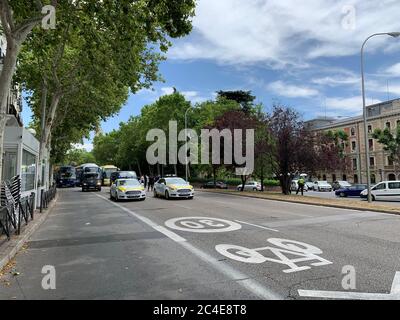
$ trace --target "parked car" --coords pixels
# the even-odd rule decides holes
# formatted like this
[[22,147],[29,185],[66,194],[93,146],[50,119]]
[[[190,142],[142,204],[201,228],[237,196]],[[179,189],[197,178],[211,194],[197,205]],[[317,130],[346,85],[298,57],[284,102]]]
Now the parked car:
[[228,189],[228,188],[227,184],[221,181],[216,181],[216,183],[214,186],[214,181],[210,181],[205,183],[202,185],[202,188],[207,189],[214,189],[212,188],[221,189]]
[[313,190],[314,183],[310,181],[306,181],[308,182],[305,182],[305,186],[307,186],[307,191]]
[[110,192],[110,198],[117,201],[122,200],[129,200],[133,199],[140,200],[146,200],[146,193],[142,184],[136,179],[118,179],[111,185]]
[[365,184],[357,184],[355,185],[350,186],[342,188],[341,188],[335,191],[335,195],[339,197],[360,197],[361,192],[365,190],[367,187],[367,185]]
[[[371,188],[372,200],[374,201],[380,199],[400,200],[400,181],[385,181],[375,185]],[[368,194],[368,190],[366,189],[360,193],[361,198],[367,198]]]
[[179,198],[194,199],[194,188],[188,182],[181,178],[175,177],[167,177],[165,178],[161,178],[155,183],[153,191],[154,193],[154,197],[163,197],[168,200],[172,198]]
[[[244,191],[261,191],[261,183],[254,181],[250,181],[246,183],[244,187]],[[241,185],[238,185],[237,188],[238,191],[241,191],[242,187],[242,183]]]
[[138,179],[137,175],[135,171],[115,171],[110,174],[110,181],[111,185],[114,184],[117,179]]
[[335,191],[339,189],[342,189],[347,188],[351,186],[351,184],[346,181],[334,181],[332,185],[333,189],[333,191]]
[[[298,180],[292,180],[291,186],[291,190],[293,191],[297,191],[298,189]],[[306,182],[304,185],[304,191],[308,191],[308,186]]]
[[316,191],[327,191],[331,192],[332,190],[332,186],[326,181],[315,181],[313,186],[313,190]]

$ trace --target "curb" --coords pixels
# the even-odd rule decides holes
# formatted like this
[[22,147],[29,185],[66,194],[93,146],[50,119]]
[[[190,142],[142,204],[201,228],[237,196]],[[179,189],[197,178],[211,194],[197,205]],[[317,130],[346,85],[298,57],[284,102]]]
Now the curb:
[[[23,246],[32,235],[42,224],[47,218],[54,208],[58,200],[58,192],[55,198],[49,205],[48,209],[41,213],[39,217],[34,220],[31,220],[24,230],[23,234],[15,237],[2,245],[6,248],[2,250],[0,245],[0,271],[10,262],[21,249]],[[36,217],[39,214],[35,214]]]
[[359,211],[374,212],[390,214],[395,215],[400,215],[400,206],[398,212],[382,209],[377,208],[375,209],[359,207],[351,207],[333,204],[310,203],[294,200],[275,199],[273,198],[260,197],[251,195],[243,194],[237,194],[225,192],[215,191],[203,191],[203,190],[199,192],[204,192],[218,194],[222,194],[234,196],[241,197],[253,198],[262,200],[275,201],[290,203],[318,206],[322,207],[326,207],[342,209]]

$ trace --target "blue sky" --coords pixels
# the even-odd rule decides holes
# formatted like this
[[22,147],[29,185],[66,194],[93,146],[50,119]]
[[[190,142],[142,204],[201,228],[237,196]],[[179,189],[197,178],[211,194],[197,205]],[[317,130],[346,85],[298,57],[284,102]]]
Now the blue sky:
[[[251,90],[257,98],[257,102],[262,102],[268,111],[275,102],[296,108],[307,119],[319,116],[353,116],[361,113],[360,47],[366,37],[377,32],[400,31],[400,4],[398,0],[309,0],[305,1],[285,0],[199,0],[192,34],[187,37],[173,41],[173,45],[168,54],[168,59],[160,65],[160,71],[166,82],[154,84],[153,90],[144,90],[130,97],[120,113],[102,124],[103,131],[108,132],[119,127],[120,122],[126,122],[131,115],[138,115],[143,106],[153,102],[161,95],[171,93],[174,86],[194,103],[214,98],[216,90]],[[367,103],[375,103],[400,97],[400,38],[378,37],[368,41],[366,52]],[[26,107],[23,115],[26,125],[31,115]],[[91,141],[84,141],[84,147],[91,150]]]

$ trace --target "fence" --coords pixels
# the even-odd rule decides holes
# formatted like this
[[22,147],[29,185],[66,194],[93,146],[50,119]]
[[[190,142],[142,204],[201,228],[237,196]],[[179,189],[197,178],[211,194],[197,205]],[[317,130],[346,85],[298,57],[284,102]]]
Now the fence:
[[[0,218],[0,235],[5,235],[9,241],[13,234],[21,234],[21,226],[23,222],[27,224],[34,219],[35,205],[35,193],[32,192],[29,196],[21,198],[20,185],[19,176],[9,181],[1,184],[1,195]],[[50,189],[46,191],[42,190],[40,197],[40,212],[42,212],[43,208],[48,208],[49,202],[55,198],[57,190],[54,184]]]

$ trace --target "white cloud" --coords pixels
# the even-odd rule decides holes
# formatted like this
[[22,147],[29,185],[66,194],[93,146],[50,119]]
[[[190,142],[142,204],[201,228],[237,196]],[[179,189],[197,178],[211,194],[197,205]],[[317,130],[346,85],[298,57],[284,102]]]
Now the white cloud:
[[347,85],[351,85],[360,84],[360,77],[352,76],[344,76],[346,77],[340,76],[327,76],[325,77],[315,78],[311,80],[312,83],[320,85],[334,87]]
[[267,89],[273,92],[273,93],[283,97],[296,98],[306,98],[316,96],[320,93],[317,90],[303,86],[298,86],[286,83],[282,81],[271,82],[267,87]]
[[[390,31],[399,29],[398,17],[399,7],[398,1],[388,0],[382,0],[378,2],[374,0],[310,0],[306,1],[290,0],[271,1],[259,0],[199,0],[194,21],[194,30],[191,36],[177,42],[170,52],[171,57],[179,59],[210,59],[225,63],[237,64],[264,63],[274,67],[301,66],[307,66],[308,60],[320,57],[333,57],[359,54],[360,45],[367,36],[380,30],[386,30]],[[388,37],[379,37],[368,43],[367,50],[383,49],[393,44],[394,40]],[[354,8],[354,22],[352,13],[342,10],[351,3]],[[350,20],[350,25],[354,25],[354,29],[343,27]]]
[[[363,109],[362,106],[362,96],[355,96],[353,97],[342,97],[326,98],[326,108],[331,111],[333,110],[341,112],[348,114],[355,115],[361,114]],[[366,98],[367,105],[371,104],[380,103],[381,101],[376,99]]]
[[400,77],[400,63],[396,63],[398,64],[395,64],[391,66],[386,69],[385,68],[385,73],[386,73],[393,76],[398,77]]
[[162,87],[161,89],[162,95],[169,95],[174,93],[174,88],[172,87]]

